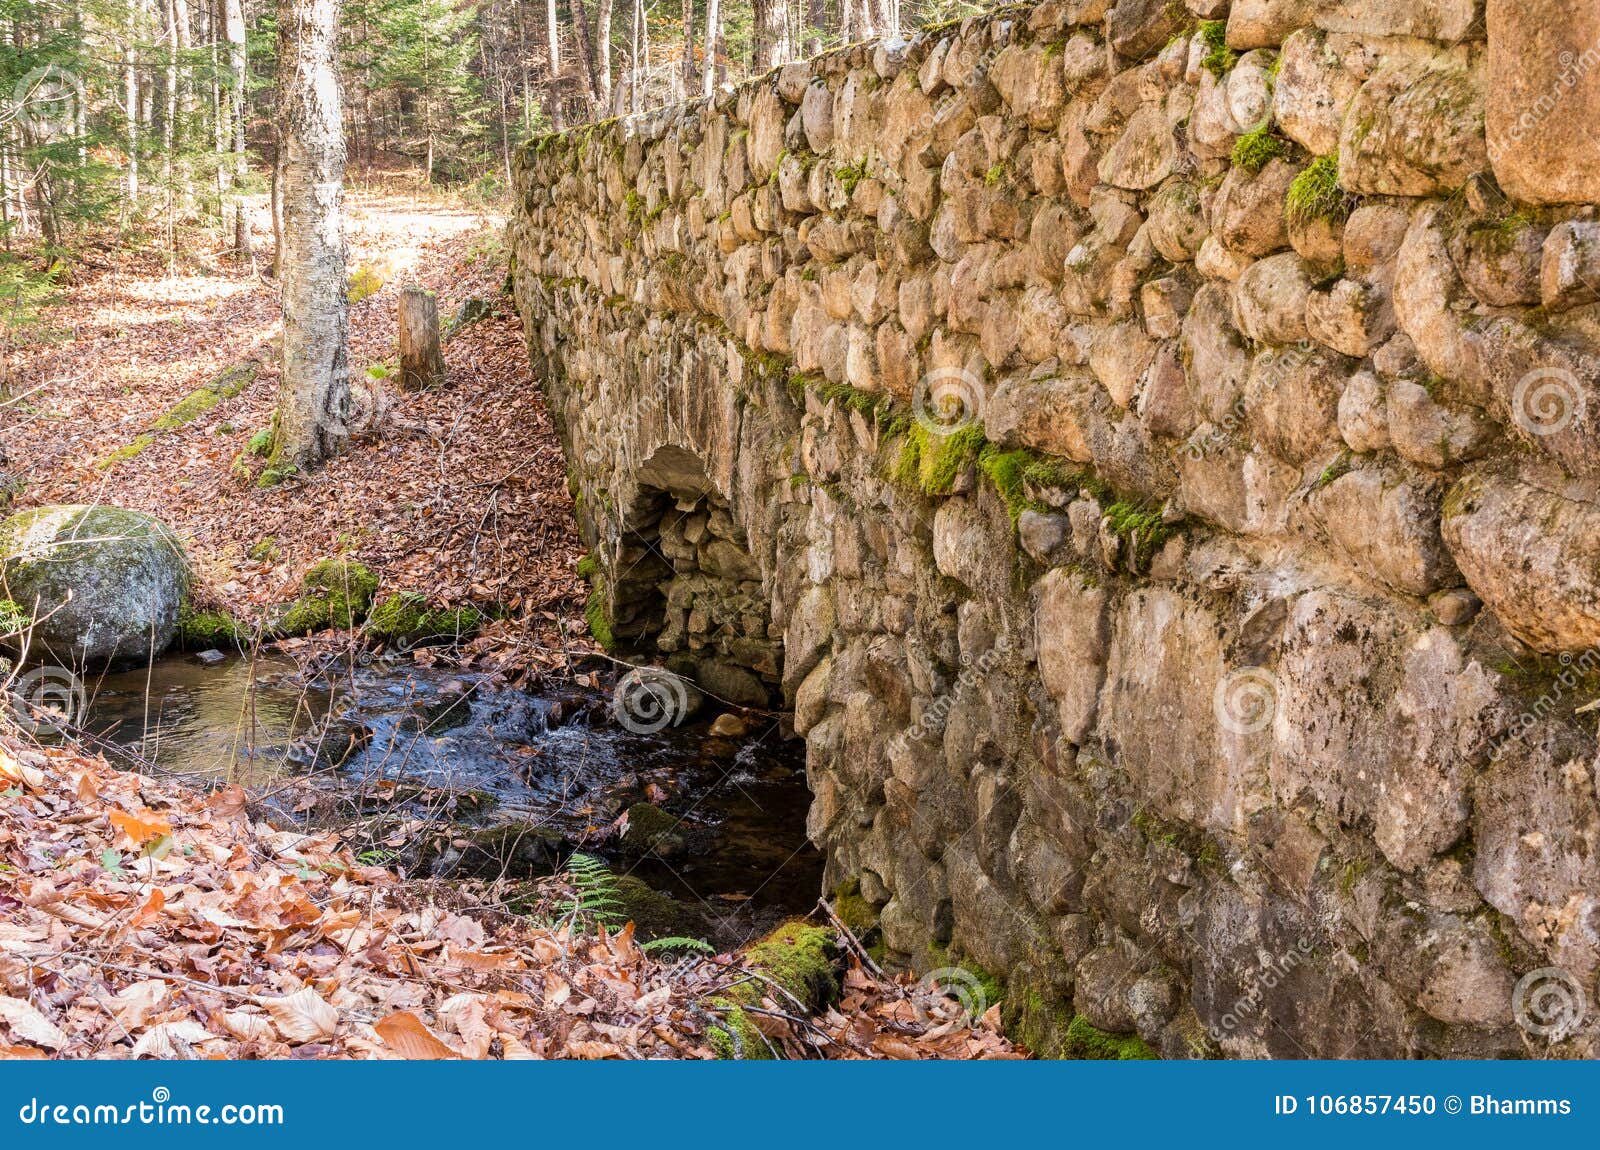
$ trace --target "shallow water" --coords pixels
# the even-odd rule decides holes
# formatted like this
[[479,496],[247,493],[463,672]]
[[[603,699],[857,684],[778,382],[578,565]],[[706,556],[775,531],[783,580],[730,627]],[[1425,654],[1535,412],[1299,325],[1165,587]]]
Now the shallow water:
[[[686,921],[723,946],[784,917],[811,911],[820,892],[822,857],[805,841],[805,815],[810,799],[804,780],[802,743],[782,739],[775,720],[756,719],[748,736],[736,741],[709,736],[710,708],[683,725],[651,735],[635,735],[611,719],[609,696],[582,688],[535,694],[493,688],[473,676],[411,666],[347,666],[310,679],[284,657],[232,658],[212,668],[178,655],[138,670],[104,676],[88,684],[89,704],[81,726],[123,765],[205,784],[237,781],[273,808],[274,820],[326,825],[396,800],[428,818],[429,832],[451,845],[421,854],[410,841],[396,850],[394,863],[443,875],[499,867],[508,875],[547,869],[573,848],[596,853],[675,899]],[[682,820],[674,847],[640,854],[606,833],[623,811],[645,798]],[[504,825],[534,830],[553,856],[485,860],[466,847],[476,831]]]

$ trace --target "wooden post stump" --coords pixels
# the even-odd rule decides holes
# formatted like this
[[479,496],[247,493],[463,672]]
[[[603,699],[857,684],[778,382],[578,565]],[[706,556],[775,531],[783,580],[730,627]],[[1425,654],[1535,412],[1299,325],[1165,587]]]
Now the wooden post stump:
[[401,388],[408,390],[422,390],[443,384],[445,377],[445,365],[441,348],[440,327],[436,298],[432,293],[416,286],[406,286],[400,293],[398,311],[400,376]]

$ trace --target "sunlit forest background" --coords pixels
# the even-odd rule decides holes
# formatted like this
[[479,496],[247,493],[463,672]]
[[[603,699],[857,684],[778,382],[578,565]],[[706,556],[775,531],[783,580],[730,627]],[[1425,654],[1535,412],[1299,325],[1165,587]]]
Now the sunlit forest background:
[[[96,246],[156,246],[176,263],[196,251],[218,251],[271,268],[271,253],[251,252],[244,205],[270,195],[276,150],[277,26],[294,4],[247,0],[0,0],[0,290],[6,333],[15,339],[85,251]],[[514,149],[530,136],[595,119],[636,112],[711,91],[795,58],[875,35],[901,35],[980,10],[963,0],[407,0],[345,0],[340,57],[346,145],[353,175],[406,172],[428,187],[450,187],[492,202],[507,188]]]

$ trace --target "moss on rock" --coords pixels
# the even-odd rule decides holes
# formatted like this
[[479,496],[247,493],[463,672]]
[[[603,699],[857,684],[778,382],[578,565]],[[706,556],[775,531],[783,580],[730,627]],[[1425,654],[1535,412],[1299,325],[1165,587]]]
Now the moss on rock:
[[197,609],[186,603],[179,612],[175,642],[182,649],[188,651],[210,650],[230,646],[242,649],[249,637],[249,630],[225,611]]
[[602,648],[609,651],[615,647],[615,638],[606,604],[606,597],[602,588],[597,586],[593,589],[585,605],[585,619],[591,635]]
[[627,809],[628,826],[622,838],[623,845],[630,850],[656,853],[664,858],[681,853],[686,843],[685,831],[681,819],[648,802],[638,802]]
[[1283,139],[1273,134],[1266,125],[1237,137],[1232,154],[1232,161],[1234,165],[1253,175],[1259,173],[1271,160],[1288,155],[1288,146]]
[[1338,162],[1336,156],[1323,156],[1317,158],[1292,181],[1287,192],[1285,210],[1287,222],[1295,226],[1305,226],[1320,220],[1341,220],[1348,212],[1347,197],[1339,185]]
[[129,443],[108,453],[95,461],[93,465],[97,470],[106,471],[119,464],[130,460],[140,455],[155,442],[152,434],[141,434]]
[[178,614],[189,587],[190,571],[183,544],[169,528],[150,516],[132,510],[103,506],[62,505],[37,508],[19,513],[0,523],[0,581],[13,601],[27,605],[34,616],[33,640],[65,665],[95,667],[143,662],[166,648],[175,634]]
[[1137,1036],[1117,1036],[1097,1029],[1081,1015],[1075,1015],[1068,1025],[1062,1045],[1061,1056],[1081,1060],[1152,1060],[1159,1056]]
[[277,637],[295,637],[331,628],[348,629],[356,627],[367,615],[379,585],[378,577],[367,566],[352,560],[339,558],[320,561],[309,570],[303,580],[303,595],[287,607],[272,624],[271,631]]
[[446,608],[431,608],[425,596],[414,592],[401,592],[386,597],[373,608],[367,620],[365,632],[373,640],[386,643],[403,643],[414,645],[462,641],[474,635],[484,622],[485,615],[474,607]]
[[795,920],[780,927],[744,953],[743,964],[752,974],[707,1002],[720,1016],[720,1023],[708,1034],[713,1048],[720,1058],[764,1059],[774,1057],[775,1049],[755,1025],[749,1009],[759,1007],[764,996],[782,1002],[785,1011],[799,1011],[808,1015],[819,1013],[838,999],[840,990],[838,964],[839,953],[832,930]]

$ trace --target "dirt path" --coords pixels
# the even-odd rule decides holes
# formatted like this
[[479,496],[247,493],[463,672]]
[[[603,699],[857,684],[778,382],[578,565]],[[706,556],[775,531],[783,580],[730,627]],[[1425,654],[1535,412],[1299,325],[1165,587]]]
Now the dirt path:
[[[321,474],[263,491],[254,483],[261,461],[246,454],[247,472],[235,467],[251,436],[269,424],[278,384],[279,295],[274,282],[202,257],[170,276],[155,255],[131,256],[79,275],[48,315],[50,334],[21,353],[11,391],[21,399],[0,410],[0,444],[28,486],[15,505],[109,502],[158,515],[188,541],[205,595],[241,614],[295,597],[302,573],[319,559],[338,553],[355,556],[378,571],[387,591],[417,590],[446,603],[505,604],[513,622],[496,626],[496,639],[527,657],[560,645],[557,622],[576,615],[578,543],[559,445],[528,370],[519,320],[501,289],[505,253],[498,219],[442,198],[359,191],[349,197],[352,272],[358,282],[380,280],[382,287],[350,308],[350,364],[358,386],[371,366],[394,360],[394,308],[400,285],[416,282],[435,291],[447,320],[469,296],[492,301],[493,315],[463,328],[445,346],[450,382],[438,392],[409,396],[381,386],[389,419]],[[227,370],[253,364],[258,368],[242,390],[182,426],[162,431],[157,422]],[[270,251],[270,234],[257,230],[258,251]]]

